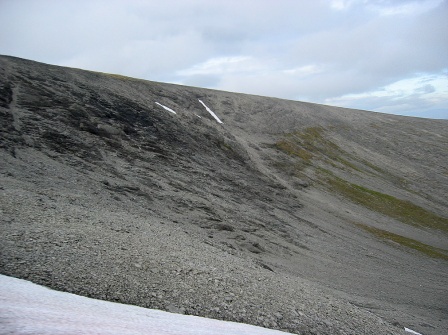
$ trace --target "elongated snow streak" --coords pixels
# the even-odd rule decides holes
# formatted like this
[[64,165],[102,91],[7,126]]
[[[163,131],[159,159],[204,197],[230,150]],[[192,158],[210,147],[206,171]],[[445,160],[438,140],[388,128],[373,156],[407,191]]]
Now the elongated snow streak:
[[411,334],[418,335],[422,335],[422,334],[412,330],[413,329],[406,328],[406,327],[404,328],[405,332],[407,332]]
[[206,106],[202,100],[198,99],[199,101],[206,109],[215,119],[218,123],[222,124],[223,123],[218,117],[211,109],[210,111],[210,108]]
[[168,107],[165,106],[157,102],[155,102],[155,103],[163,108],[168,111],[172,113],[176,114],[176,112]]

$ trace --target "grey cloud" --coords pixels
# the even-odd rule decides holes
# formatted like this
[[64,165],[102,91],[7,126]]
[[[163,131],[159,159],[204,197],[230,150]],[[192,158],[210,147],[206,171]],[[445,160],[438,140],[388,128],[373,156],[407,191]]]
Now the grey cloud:
[[372,97],[361,102],[359,101],[349,105],[350,108],[365,109],[365,104],[372,106],[370,110],[378,112],[413,116],[426,117],[430,114],[432,118],[448,118],[448,103],[446,102],[431,103],[424,99],[419,95],[413,95],[413,96],[402,98],[397,102],[396,97],[388,97],[384,98]]
[[[437,0],[420,1],[419,11],[413,14],[383,15],[390,8],[415,4],[415,1],[353,1],[343,10],[332,9],[330,1],[260,0],[256,2],[248,0],[231,1],[185,0],[150,1],[86,0],[75,1],[27,0],[17,1],[5,0],[0,3],[0,53],[56,64],[117,73],[153,80],[174,82],[220,89],[319,102],[347,94],[371,91],[417,73],[439,73],[447,68],[448,40],[448,1],[444,1],[436,8]],[[246,57],[255,61],[256,65],[243,70],[218,73],[195,73],[189,69],[219,57]],[[323,71],[307,74],[292,70],[314,66]]]
[[424,93],[422,94],[428,93],[432,93],[436,91],[436,90],[433,85],[427,84],[427,85],[420,87],[414,91],[417,93]]

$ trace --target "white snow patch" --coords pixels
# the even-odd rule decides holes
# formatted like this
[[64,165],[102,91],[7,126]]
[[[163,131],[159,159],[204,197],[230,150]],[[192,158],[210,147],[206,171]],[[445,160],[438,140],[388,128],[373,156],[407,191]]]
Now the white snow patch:
[[168,111],[172,113],[176,114],[176,112],[170,108],[163,105],[157,102],[155,102],[155,103],[163,108]]
[[411,334],[418,335],[422,335],[422,334],[415,331],[411,329],[405,327],[404,329],[406,333],[407,332]]
[[146,335],[150,334],[165,335],[283,335],[287,333],[239,323],[222,321],[193,316],[175,314],[128,305],[97,300],[63,292],[56,291],[32,283],[28,281],[0,275],[0,313],[2,321],[0,325],[0,333],[4,334],[25,335],[83,335],[87,334],[106,335]]
[[223,123],[218,117],[210,108],[206,106],[204,102],[202,100],[198,99],[199,101],[206,109],[216,120],[217,122],[221,124]]

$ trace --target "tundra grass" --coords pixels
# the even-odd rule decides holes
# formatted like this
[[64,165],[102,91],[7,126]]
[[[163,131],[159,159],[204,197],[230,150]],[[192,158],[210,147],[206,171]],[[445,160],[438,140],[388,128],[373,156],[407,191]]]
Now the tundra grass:
[[341,151],[337,145],[323,137],[323,128],[319,127],[309,127],[302,131],[298,131],[291,133],[285,135],[282,140],[278,141],[275,146],[282,151],[290,155],[297,156],[307,161],[315,156],[322,155],[326,155],[330,154],[334,151]]
[[357,166],[343,157],[351,157],[348,153],[343,150],[336,144],[323,136],[324,128],[320,127],[308,127],[302,131],[298,131],[291,133],[285,134],[282,139],[275,143],[275,147],[279,150],[291,156],[300,158],[305,165],[310,165],[312,159],[317,158],[321,159],[334,166],[334,167],[341,168],[341,166],[362,172]]
[[275,144],[276,148],[292,156],[296,156],[305,161],[308,162],[313,158],[313,154],[300,146],[300,145],[288,139],[287,140],[283,140],[279,141]]
[[355,225],[381,239],[391,241],[408,248],[410,248],[425,254],[433,258],[448,260],[448,250],[438,248],[425,244],[413,239],[409,238],[380,229],[373,227],[360,223],[355,223]]
[[444,232],[448,232],[448,219],[437,215],[429,211],[406,200],[399,199],[390,195],[378,192],[356,184],[350,183],[338,177],[332,176],[327,181],[334,191],[341,194],[354,202],[362,205],[370,209],[391,217],[396,219],[404,223],[420,227],[440,230]]
[[391,180],[396,184],[402,187],[406,187],[406,182],[403,178],[399,178],[385,170],[380,168],[369,162],[363,159],[358,158],[339,147],[339,146],[324,136],[325,129],[322,127],[309,127],[301,131],[284,134],[282,139],[275,143],[274,147],[291,156],[300,158],[304,164],[310,165],[312,159],[320,159],[326,163],[336,168],[343,169],[350,169],[357,172],[371,174],[375,172],[386,177]]
[[[295,162],[283,162],[277,166],[284,170],[299,176],[303,169],[311,166],[326,177],[324,182],[336,192],[370,209],[411,225],[424,228],[436,229],[448,233],[448,218],[442,217],[431,212],[406,200],[401,199],[369,189],[360,185],[354,184],[337,177],[330,171],[311,163],[313,159],[318,159],[336,168],[345,167],[362,173],[368,171],[363,171],[351,161],[356,160],[348,153],[343,150],[337,145],[324,137],[324,127],[310,127],[303,130],[284,135],[282,139],[275,143],[275,147],[290,156],[298,158]],[[387,176],[401,187],[405,187],[405,181],[394,176],[364,160],[359,163],[377,172]],[[349,162],[346,158],[351,158]]]

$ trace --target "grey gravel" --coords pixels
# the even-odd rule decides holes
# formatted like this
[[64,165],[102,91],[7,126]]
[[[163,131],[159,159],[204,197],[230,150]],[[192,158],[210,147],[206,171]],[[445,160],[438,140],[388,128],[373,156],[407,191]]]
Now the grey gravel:
[[[410,118],[290,101],[158,83],[42,64],[16,58],[0,56],[0,199],[1,245],[0,272],[60,290],[89,297],[188,314],[247,323],[299,334],[404,334],[404,326],[428,335],[443,333],[448,327],[448,261],[429,257],[414,250],[382,241],[356,227],[352,222],[360,222],[407,236],[437,248],[448,250],[446,233],[407,225],[348,200],[319,182],[318,172],[325,169],[349,181],[410,201],[440,216],[448,216],[447,121]],[[311,128],[323,129],[326,139],[335,144],[362,169],[349,169],[330,159],[314,160],[298,175],[289,168],[295,159],[278,150],[274,144],[286,134]],[[197,100],[202,100],[224,123],[219,125]],[[175,115],[156,105],[155,100],[176,111]]]

